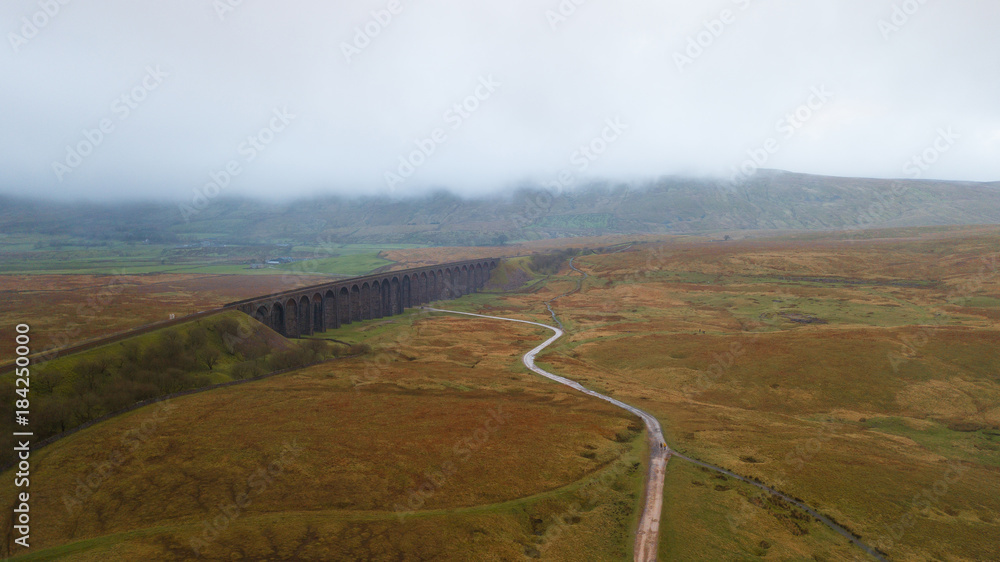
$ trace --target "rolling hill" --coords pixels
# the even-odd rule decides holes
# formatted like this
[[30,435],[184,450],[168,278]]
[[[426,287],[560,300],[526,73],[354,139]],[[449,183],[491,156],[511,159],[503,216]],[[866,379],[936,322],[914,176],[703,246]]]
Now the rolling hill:
[[0,232],[40,234],[81,239],[167,243],[212,239],[225,243],[252,244],[283,243],[403,243],[429,245],[491,245],[510,241],[626,233],[699,233],[744,230],[820,230],[949,225],[992,224],[1000,222],[1000,182],[986,183],[845,178],[808,175],[764,169],[740,185],[730,185],[722,180],[669,177],[643,183],[595,183],[558,194],[539,187],[521,187],[508,194],[465,199],[443,191],[404,200],[380,197],[342,198],[329,197],[280,203],[231,198],[212,201],[195,214],[186,216],[175,203],[102,204],[98,203],[55,203],[24,199],[0,198]]

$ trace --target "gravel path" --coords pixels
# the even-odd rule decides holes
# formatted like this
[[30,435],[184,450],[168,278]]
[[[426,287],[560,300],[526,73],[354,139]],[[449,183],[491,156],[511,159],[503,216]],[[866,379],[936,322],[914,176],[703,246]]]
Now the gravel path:
[[634,550],[634,562],[656,562],[659,537],[659,523],[661,514],[666,464],[673,455],[686,461],[724,474],[759,488],[799,507],[876,559],[885,562],[885,558],[872,548],[843,528],[807,505],[765,485],[738,475],[730,471],[686,456],[669,449],[665,442],[660,424],[654,416],[633,406],[589,389],[570,379],[550,373],[535,365],[535,356],[564,335],[564,328],[550,304],[556,300],[580,291],[588,274],[576,268],[571,257],[569,267],[582,275],[575,289],[544,302],[558,328],[536,322],[425,307],[425,310],[528,324],[554,331],[553,336],[523,356],[523,362],[528,369],[542,376],[575,389],[583,393],[611,403],[640,417],[646,426],[650,451],[650,461],[646,481],[646,491],[644,505],[636,535]]
[[528,369],[542,376],[575,389],[583,393],[611,403],[642,418],[646,426],[651,453],[650,467],[646,480],[646,496],[643,510],[636,536],[634,560],[638,562],[655,562],[659,536],[659,521],[662,508],[663,488],[666,464],[671,454],[669,448],[665,447],[661,426],[655,417],[648,413],[618,400],[591,390],[570,379],[553,374],[535,365],[535,356],[564,335],[564,330],[543,324],[529,321],[432,308],[425,308],[425,310],[527,324],[554,331],[553,336],[524,355],[523,362]]

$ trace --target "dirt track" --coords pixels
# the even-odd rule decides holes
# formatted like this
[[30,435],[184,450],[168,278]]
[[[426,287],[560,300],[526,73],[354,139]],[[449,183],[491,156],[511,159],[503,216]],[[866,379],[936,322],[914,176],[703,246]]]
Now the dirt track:
[[[886,561],[881,554],[839,525],[807,505],[763,484],[738,475],[722,468],[691,458],[670,450],[666,444],[659,421],[650,414],[620,401],[586,388],[575,381],[550,373],[536,366],[534,362],[536,355],[564,335],[563,327],[551,305],[556,300],[582,290],[582,282],[588,277],[587,273],[575,267],[573,257],[569,261],[569,267],[582,276],[576,288],[547,301],[546,306],[559,328],[529,321],[429,308],[428,310],[534,325],[554,331],[555,335],[524,355],[523,362],[533,372],[589,395],[609,402],[642,418],[646,426],[650,451],[649,469],[646,477],[644,506],[636,533],[634,548],[634,561],[639,562],[652,562],[656,560],[659,540],[659,523],[661,514],[666,465],[671,457],[675,456],[686,461],[730,476],[768,492],[798,506],[877,560]],[[618,251],[629,250],[630,245]]]
[[636,535],[634,561],[651,562],[656,560],[659,532],[659,523],[662,506],[663,489],[666,464],[671,454],[669,449],[665,446],[661,426],[654,416],[634,407],[615,399],[588,389],[575,381],[548,372],[535,365],[535,356],[564,335],[563,330],[543,324],[528,321],[432,308],[424,308],[431,311],[463,315],[532,325],[555,331],[553,336],[523,356],[523,362],[528,369],[540,375],[589,395],[609,402],[642,418],[646,426],[651,454],[649,469],[646,480],[646,491],[643,510]]

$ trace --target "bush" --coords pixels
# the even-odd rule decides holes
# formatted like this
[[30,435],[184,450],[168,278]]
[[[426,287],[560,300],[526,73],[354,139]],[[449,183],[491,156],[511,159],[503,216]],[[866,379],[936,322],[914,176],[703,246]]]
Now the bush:
[[227,349],[230,353],[239,355],[246,359],[256,359],[264,356],[271,352],[271,348],[266,339],[256,327],[252,332],[240,334],[238,327],[236,332],[222,334],[222,339]]
[[60,384],[62,377],[60,373],[53,371],[42,371],[32,375],[32,389],[40,395],[47,395],[52,394],[53,390]]
[[141,349],[137,342],[131,340],[123,343],[123,358],[126,363],[138,364],[141,360],[142,354]]
[[547,254],[538,254],[532,255],[529,261],[530,267],[535,273],[546,275],[551,275],[557,273],[566,261],[577,254],[577,250],[569,249]]
[[67,421],[67,414],[70,410],[67,397],[53,395],[40,403],[31,421],[35,432],[42,436],[48,436],[60,433],[68,429]]
[[144,367],[165,369],[172,368],[190,369],[196,365],[194,354],[185,351],[179,334],[171,329],[161,333],[157,341],[146,349],[141,362]]
[[370,353],[372,349],[370,345],[363,343],[355,344],[350,346],[349,351],[349,355],[366,355]]
[[237,336],[238,334],[240,325],[235,319],[228,317],[222,317],[213,324],[213,329],[218,333],[223,336],[227,334],[231,336]]
[[352,346],[340,343],[334,342],[331,348],[330,354],[334,357],[341,357],[351,354]]
[[74,383],[74,390],[79,394],[95,390],[102,385],[102,379],[106,373],[106,369],[105,365],[97,361],[87,359],[78,361],[73,369],[76,376]]
[[[237,320],[227,317],[186,326],[169,328],[144,341],[128,340],[101,356],[65,358],[33,373],[32,389],[35,393],[32,422],[36,439],[45,439],[107,414],[124,409],[138,402],[178,392],[207,386],[212,382],[207,371],[233,359],[218,348],[219,339],[232,341],[234,355],[239,354],[244,360],[234,365],[230,374],[235,379],[254,378],[272,370],[300,367],[331,356],[331,346],[325,341],[306,342],[300,347],[274,355],[265,362],[263,358],[272,352],[267,339],[261,331],[246,332]],[[13,416],[13,401],[0,402],[0,414],[10,420]],[[0,394],[13,395],[13,380],[0,379]],[[10,445],[10,439],[0,436],[0,445]]]
[[307,349],[311,356],[311,361],[319,361],[324,359],[329,355],[331,355],[329,345],[324,340],[308,340],[302,345]]
[[190,330],[187,336],[187,347],[190,349],[199,349],[205,346],[208,341],[208,332],[202,326],[198,325]]
[[244,361],[233,366],[231,372],[231,376],[235,379],[243,380],[257,377],[264,374],[263,368],[255,361]]
[[284,351],[273,354],[267,361],[269,370],[274,371],[301,367],[309,363],[310,356],[310,352],[302,347]]
[[976,432],[987,428],[986,426],[977,422],[971,421],[958,421],[949,424],[947,429],[958,432]]
[[255,336],[242,342],[234,346],[234,351],[246,359],[258,359],[268,354],[272,351],[266,340],[260,337]]

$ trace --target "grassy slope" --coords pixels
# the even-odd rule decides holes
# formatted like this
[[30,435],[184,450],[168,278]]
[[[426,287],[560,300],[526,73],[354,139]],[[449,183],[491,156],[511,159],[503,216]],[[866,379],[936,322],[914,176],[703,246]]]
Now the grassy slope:
[[14,326],[27,322],[31,327],[31,349],[36,352],[72,344],[169,319],[171,314],[182,316],[216,308],[225,303],[316,283],[315,276],[297,275],[282,276],[272,275],[187,275],[159,274],[127,276],[53,275],[33,276],[0,276],[0,290],[10,296],[0,300],[0,355],[14,353]]
[[173,204],[104,205],[31,201],[8,198],[0,199],[0,231],[16,235],[46,233],[85,238],[164,242],[207,239],[258,243],[312,245],[325,241],[403,243],[442,245],[489,245],[502,234],[511,240],[600,235],[612,233],[714,232],[744,229],[813,229],[995,223],[1000,209],[1000,192],[996,184],[822,177],[762,170],[736,191],[704,179],[672,177],[648,182],[619,184],[596,183],[554,195],[545,191],[519,190],[508,197],[462,198],[442,192],[406,200],[375,198],[354,199],[320,198],[284,203],[220,198],[186,222]]
[[[297,556],[306,559],[327,559],[456,557],[461,553],[492,560],[538,554],[548,560],[617,560],[628,556],[642,475],[642,435],[635,420],[610,406],[582,397],[530,375],[519,366],[518,356],[540,338],[528,327],[507,330],[500,339],[490,325],[455,318],[409,315],[388,320],[367,322],[329,333],[329,337],[374,344],[376,355],[306,369],[295,374],[173,400],[165,414],[149,407],[87,429],[36,454],[33,481],[33,555],[25,559],[180,558],[191,556],[190,540],[203,533],[203,521],[217,517],[221,506],[243,491],[252,492],[252,502],[204,549],[206,558]],[[65,498],[116,450],[127,459],[80,497],[80,506],[67,509]],[[256,471],[280,459],[283,445],[293,442],[303,450],[263,487],[249,482]],[[458,467],[422,500],[412,494],[449,461]],[[492,408],[507,415],[494,431],[485,424]],[[147,429],[133,450],[122,441],[144,425]],[[415,510],[400,521],[394,512],[399,505]]]
[[[889,552],[904,559],[980,558],[997,533],[995,429],[995,380],[989,378],[996,318],[985,308],[953,309],[954,288],[976,277],[977,261],[996,241],[953,236],[950,241],[903,241],[874,248],[855,245],[803,252],[808,246],[692,245],[629,255],[586,258],[581,265],[593,273],[584,293],[559,302],[560,316],[574,332],[567,343],[544,359],[553,368],[658,413],[672,444],[708,460],[776,484],[848,524],[872,542],[909,512],[917,517]],[[664,518],[664,557],[682,559],[695,553],[732,553],[733,558],[757,556],[763,540],[783,558],[839,552],[838,537],[826,540],[823,529],[796,536],[774,515],[742,494],[689,484],[684,489],[668,484],[667,505],[683,506],[680,517]],[[500,544],[484,525],[527,532],[520,548],[534,540],[531,516],[475,522],[471,516],[422,527],[328,526],[323,534],[358,547],[355,556],[378,544],[390,544],[393,552],[448,554],[450,547],[480,554],[516,555],[505,533]],[[410,372],[404,376],[381,373],[376,379],[409,391],[471,392],[477,382],[466,379],[479,363],[442,342],[419,341],[420,354],[393,343],[403,353],[386,356],[394,366],[433,349],[450,363],[461,363],[467,369],[441,369],[450,375]],[[469,297],[446,306],[547,321],[542,302],[576,284],[572,274],[552,280],[536,294]],[[246,529],[246,535],[226,542],[236,551],[243,541],[251,553],[282,553],[314,532],[323,515],[281,528],[279,546],[252,530],[251,517],[235,522],[231,530]],[[579,540],[597,540],[596,559],[613,558],[594,519],[583,518],[563,534],[574,541],[543,541],[542,556],[579,560]],[[874,287],[782,280],[788,274],[893,278],[938,282],[925,288]],[[911,509],[911,497],[933,488],[945,473],[948,459],[965,461],[970,468],[927,510]],[[163,539],[137,539],[124,544],[109,539],[79,559],[93,559],[113,552],[164,553]],[[761,314],[796,310],[828,319],[829,324],[803,326],[784,320],[761,322]],[[706,390],[697,382],[738,341],[744,350]],[[990,305],[1000,294],[994,280],[987,278],[962,305]],[[900,352],[906,341],[917,353],[906,357],[899,376],[892,376],[887,354]],[[945,313],[945,322],[930,332],[907,325]],[[695,480],[671,462],[670,484]],[[988,426],[971,432],[948,428],[965,419]],[[391,339],[393,325],[355,327]],[[462,325],[463,334],[485,330],[496,340],[495,327]],[[507,383],[494,375],[490,390],[505,390]],[[370,371],[356,370],[355,381],[370,382]],[[748,340],[749,328],[768,333]],[[736,521],[718,519],[725,513],[739,517]],[[720,501],[732,510],[718,511]]]
[[150,349],[169,332],[180,341],[188,341],[193,330],[204,330],[206,339],[203,348],[218,352],[220,360],[211,368],[199,362],[196,373],[206,375],[214,382],[224,382],[232,379],[229,375],[231,368],[243,359],[228,346],[216,326],[221,319],[230,319],[236,322],[239,330],[243,330],[246,334],[261,332],[260,337],[276,350],[290,349],[294,345],[275,332],[246,315],[233,311],[226,311],[194,321],[176,326],[159,330],[69,356],[56,358],[45,363],[41,372],[61,374],[61,384],[55,391],[68,390],[74,384],[76,376],[73,368],[81,361],[102,361],[114,364],[121,364],[127,346],[133,345],[140,349]]
[[784,560],[847,560],[859,554],[849,542],[793,506],[772,499],[757,488],[676,459],[668,464],[664,498],[665,509],[660,546],[660,558],[664,560],[756,560],[761,558]]
[[[995,350],[1000,340],[991,304],[1000,293],[1000,278],[989,266],[997,236],[972,235],[831,246],[827,241],[676,245],[578,260],[591,274],[583,293],[561,299],[555,307],[572,335],[539,362],[595,388],[658,414],[671,443],[683,451],[773,484],[808,501],[898,558],[922,560],[948,555],[961,559],[982,559],[998,537],[1000,447],[996,428],[1000,423],[1000,364]],[[709,525],[696,523],[716,508],[691,503],[680,518],[666,520],[664,548],[680,540],[696,552],[717,550],[755,555],[752,545],[768,540],[774,552],[802,549],[801,538],[752,525],[737,535],[708,533]],[[542,302],[571,288],[578,276],[565,270],[537,294],[502,297],[494,313],[546,320]],[[827,324],[797,324],[782,314],[821,317]],[[912,505],[914,495],[932,493],[932,506]],[[956,309],[949,303],[955,298],[985,307]],[[790,276],[842,278],[831,282],[795,280]],[[967,469],[957,478],[948,470],[952,461]],[[843,283],[844,278],[866,281],[862,284]]]
[[[32,369],[32,426],[37,442],[138,403],[173,393],[260,375],[286,367],[289,361],[313,362],[319,358],[246,315],[233,311],[226,311],[193,321],[125,339],[121,341],[34,365]],[[0,376],[0,389],[13,396],[13,371]],[[317,352],[329,354],[346,354],[347,350],[343,345],[316,346]],[[13,445],[12,436],[5,435],[0,440],[6,449]],[[5,403],[4,412],[9,420],[11,405]],[[237,373],[236,366],[245,367]]]

